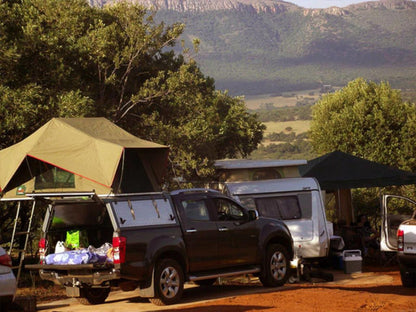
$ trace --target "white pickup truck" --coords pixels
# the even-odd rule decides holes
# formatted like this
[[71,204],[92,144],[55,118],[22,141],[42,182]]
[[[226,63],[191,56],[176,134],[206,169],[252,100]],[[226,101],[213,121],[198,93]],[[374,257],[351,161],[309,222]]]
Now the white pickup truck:
[[408,198],[394,195],[383,195],[382,200],[382,214],[381,251],[396,251],[398,260],[402,283],[404,287],[416,287],[416,202]]

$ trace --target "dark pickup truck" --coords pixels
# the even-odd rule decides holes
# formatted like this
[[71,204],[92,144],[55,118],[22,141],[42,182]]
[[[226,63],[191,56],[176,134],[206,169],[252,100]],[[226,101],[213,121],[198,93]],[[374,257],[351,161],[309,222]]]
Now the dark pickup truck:
[[[211,285],[220,277],[254,273],[266,287],[282,286],[289,276],[290,262],[293,258],[293,243],[290,232],[282,221],[259,217],[254,210],[248,210],[232,199],[215,191],[203,189],[176,190],[171,193],[152,193],[103,197],[92,194],[47,194],[30,194],[36,199],[49,201],[39,244],[40,264],[26,266],[26,268],[39,271],[41,278],[65,286],[68,296],[77,297],[83,304],[99,304],[105,301],[112,287],[117,286],[123,290],[130,291],[138,288],[140,296],[149,298],[152,303],[159,305],[175,304],[181,297],[185,282],[193,282],[199,285]],[[65,240],[69,232],[75,230],[84,236],[84,246],[78,246],[77,250],[56,250]],[[97,258],[96,251],[102,251]]]

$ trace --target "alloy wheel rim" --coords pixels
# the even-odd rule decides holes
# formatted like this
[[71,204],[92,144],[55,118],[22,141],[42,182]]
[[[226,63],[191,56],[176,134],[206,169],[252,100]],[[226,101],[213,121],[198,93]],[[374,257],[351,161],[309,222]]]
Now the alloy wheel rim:
[[162,272],[160,280],[160,284],[161,290],[165,298],[171,298],[175,297],[179,290],[180,280],[179,274],[178,274],[177,270],[173,267],[166,267]]
[[287,269],[286,260],[285,255],[281,252],[275,252],[271,258],[270,265],[271,272],[274,279],[277,280],[281,280],[285,277]]

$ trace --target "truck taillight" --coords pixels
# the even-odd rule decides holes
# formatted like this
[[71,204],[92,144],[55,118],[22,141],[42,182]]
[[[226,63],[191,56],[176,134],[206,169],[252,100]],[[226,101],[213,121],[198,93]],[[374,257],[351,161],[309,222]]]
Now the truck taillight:
[[45,262],[45,256],[47,244],[47,242],[45,238],[41,238],[39,241],[38,245],[40,258],[40,264],[44,264]]
[[403,251],[404,249],[404,231],[400,229],[397,232],[398,251]]
[[0,265],[2,265],[10,267],[12,266],[12,262],[11,257],[7,254],[0,256]]
[[125,262],[126,244],[126,238],[124,237],[113,237],[113,255],[114,263],[117,264],[123,263]]

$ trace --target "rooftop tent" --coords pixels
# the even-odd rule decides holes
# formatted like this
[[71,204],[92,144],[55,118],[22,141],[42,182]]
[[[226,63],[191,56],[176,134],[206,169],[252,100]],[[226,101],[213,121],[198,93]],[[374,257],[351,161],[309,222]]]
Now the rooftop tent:
[[377,187],[396,185],[404,185],[416,183],[416,174],[411,172],[407,172],[374,162],[338,151],[335,151],[309,161],[307,164],[299,167],[299,171],[303,177],[314,177],[319,181],[321,188],[325,190],[348,189],[354,188]]
[[147,141],[134,136],[104,118],[54,118],[21,142],[0,151],[0,189],[3,197],[18,197],[32,191],[88,191],[95,190],[97,194],[143,192],[159,190],[162,178],[165,173],[169,147]]

